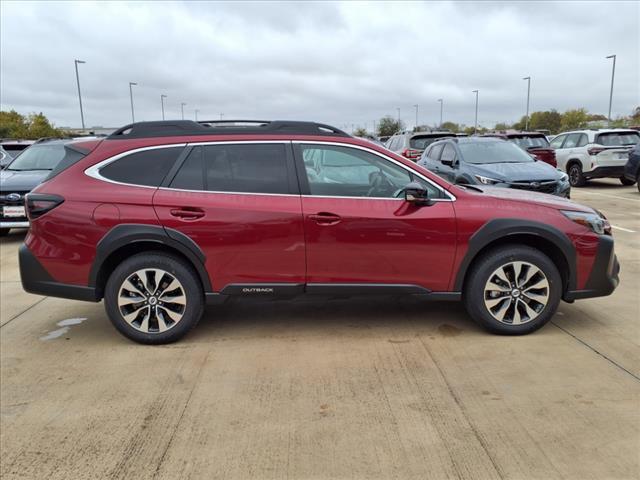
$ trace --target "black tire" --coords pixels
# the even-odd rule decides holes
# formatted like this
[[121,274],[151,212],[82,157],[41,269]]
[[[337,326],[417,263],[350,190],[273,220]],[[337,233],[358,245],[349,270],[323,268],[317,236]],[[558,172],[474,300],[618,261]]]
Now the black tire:
[[[108,280],[106,285],[104,298],[106,311],[111,321],[118,331],[126,337],[136,342],[144,344],[163,344],[175,342],[180,339],[196,326],[204,312],[204,294],[200,280],[193,268],[189,264],[178,257],[162,252],[150,252],[135,255],[125,260],[115,268]],[[178,281],[183,294],[185,305],[180,307],[182,317],[165,331],[152,331],[153,319],[147,322],[149,332],[144,332],[125,320],[118,302],[120,291],[126,281],[136,272],[145,269],[160,269],[170,276],[161,276],[167,283],[171,277]],[[159,326],[160,320],[154,312],[155,325]],[[154,301],[159,306],[147,308],[157,310],[162,303]],[[136,305],[143,303],[139,301]]]
[[582,168],[580,163],[574,162],[569,165],[567,173],[569,177],[569,181],[572,187],[583,187],[586,183],[586,179],[583,174]]
[[620,179],[621,184],[625,186],[630,186],[635,184],[636,182],[636,180],[632,180],[625,178],[627,177],[622,176]]
[[9,229],[3,228],[5,229],[0,229],[0,237],[4,237],[8,235],[10,231],[10,229]]
[[636,184],[639,192],[640,194],[640,173],[638,173],[636,177]]
[[[466,280],[463,295],[463,300],[467,311],[474,321],[493,333],[507,335],[520,335],[530,333],[540,328],[548,322],[556,312],[562,293],[562,281],[556,265],[543,253],[531,247],[515,245],[506,245],[488,252],[475,262]],[[494,272],[510,262],[526,262],[536,267],[543,273],[548,283],[547,296],[547,302],[538,312],[536,317],[518,325],[504,323],[494,317],[485,303],[485,286]],[[515,298],[512,292],[506,295],[509,302]],[[522,311],[525,306],[516,306]],[[530,304],[536,308],[538,304]],[[514,305],[519,305],[516,300]]]

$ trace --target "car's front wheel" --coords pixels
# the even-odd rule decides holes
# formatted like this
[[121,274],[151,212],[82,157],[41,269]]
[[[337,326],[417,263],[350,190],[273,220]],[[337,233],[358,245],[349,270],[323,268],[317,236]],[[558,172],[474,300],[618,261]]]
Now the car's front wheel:
[[619,178],[621,179],[620,180],[621,184],[625,186],[630,186],[635,184],[636,182],[635,180],[631,180],[623,176]]
[[112,323],[126,337],[137,342],[147,344],[164,344],[179,340],[197,324],[203,314],[204,306],[204,297],[200,281],[192,267],[178,257],[160,252],[136,254],[121,263],[110,276],[105,289],[105,308]]
[[584,176],[581,165],[578,163],[572,163],[568,170],[569,182],[572,187],[583,187],[586,183],[586,179]]
[[463,295],[465,306],[470,316],[487,330],[500,334],[515,335],[525,334],[535,331],[548,322],[555,313],[561,298],[562,282],[557,267],[548,257],[538,250],[530,247],[512,245],[490,251],[478,260],[473,267],[465,284]]

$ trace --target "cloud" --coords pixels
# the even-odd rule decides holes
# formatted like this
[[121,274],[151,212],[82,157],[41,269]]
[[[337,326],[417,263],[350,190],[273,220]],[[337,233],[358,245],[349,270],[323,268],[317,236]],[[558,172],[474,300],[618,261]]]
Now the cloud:
[[613,114],[627,114],[640,103],[640,39],[637,26],[640,4],[634,2],[494,3],[345,2],[341,3],[248,2],[190,3],[148,2],[45,3],[3,2],[0,24],[0,102],[4,110],[12,108],[21,112],[44,111],[59,127],[80,125],[73,59],[86,60],[79,66],[86,125],[118,126],[130,122],[129,81],[139,83],[133,90],[137,121],[160,118],[160,94],[168,95],[165,104],[168,117],[180,118],[180,102],[186,102],[185,115],[191,119],[198,108],[200,118],[240,118],[317,120],[348,129],[352,124],[368,126],[385,114],[396,116],[398,107],[408,125],[415,121],[414,104],[420,104],[420,122],[434,124],[439,118],[438,98],[445,98],[445,119],[468,124],[473,123],[474,89],[480,89],[479,123],[487,125],[519,118],[525,111],[526,84],[521,77],[532,76],[531,110],[583,107],[597,113],[607,113],[611,63],[604,56],[618,54]]

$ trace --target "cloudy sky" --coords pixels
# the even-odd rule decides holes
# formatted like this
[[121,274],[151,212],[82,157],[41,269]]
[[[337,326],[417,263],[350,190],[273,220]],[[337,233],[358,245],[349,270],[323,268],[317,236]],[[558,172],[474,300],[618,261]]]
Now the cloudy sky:
[[204,2],[182,3],[156,2],[34,3],[3,0],[0,5],[0,107],[24,113],[42,111],[58,126],[80,126],[74,59],[87,61],[79,67],[86,126],[119,126],[131,121],[128,82],[137,82],[134,91],[136,121],[161,118],[160,94],[166,94],[166,118],[180,118],[180,103],[186,101],[185,118],[193,118],[197,108],[200,119],[237,118],[316,120],[350,129],[352,124],[371,127],[374,121],[385,115],[397,116],[397,107],[408,126],[415,124],[415,104],[419,104],[419,123],[433,124],[439,122],[439,98],[444,98],[444,119],[473,125],[475,97],[471,90],[479,89],[479,124],[491,127],[497,121],[514,121],[524,114],[526,101],[526,76],[531,76],[531,110],[585,108],[594,112],[607,114],[612,62],[604,57],[615,52],[617,58],[613,114],[627,114],[640,103],[640,2],[490,3],[349,2],[339,3]]

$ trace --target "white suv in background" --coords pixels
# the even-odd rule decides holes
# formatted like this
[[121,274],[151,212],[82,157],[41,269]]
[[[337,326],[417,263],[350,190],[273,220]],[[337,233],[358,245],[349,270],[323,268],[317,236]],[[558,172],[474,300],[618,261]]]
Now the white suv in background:
[[624,167],[629,157],[629,153],[640,140],[640,133],[634,130],[622,129],[592,129],[567,132],[558,135],[550,142],[550,146],[555,150],[558,170],[567,172],[572,187],[579,187],[584,185],[588,179],[609,177],[618,178],[624,186],[636,183],[623,177]]

